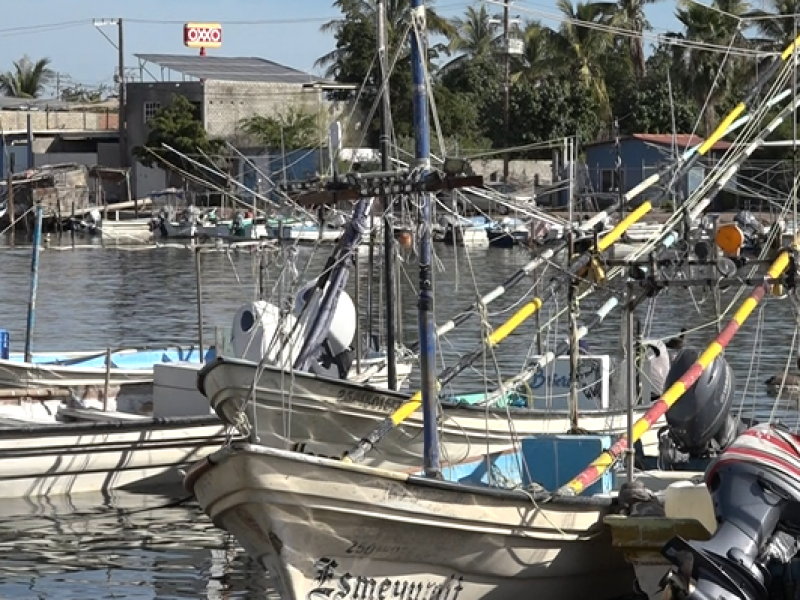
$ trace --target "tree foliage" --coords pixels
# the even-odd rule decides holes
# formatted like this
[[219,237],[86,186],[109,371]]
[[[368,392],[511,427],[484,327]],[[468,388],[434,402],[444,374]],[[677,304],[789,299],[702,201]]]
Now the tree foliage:
[[37,98],[43,93],[54,76],[54,72],[49,67],[51,62],[49,58],[44,58],[34,61],[26,55],[13,63],[13,70],[0,74],[0,91],[3,95],[18,98]]
[[[209,171],[196,166],[180,155],[184,155],[196,161],[216,169],[222,166],[219,156],[224,146],[224,142],[209,137],[200,118],[199,108],[183,96],[175,95],[169,104],[158,109],[153,117],[148,121],[149,131],[145,144],[134,149],[134,154],[138,161],[146,166],[162,168],[166,170],[184,171],[209,180]],[[164,148],[165,143],[177,152]]]
[[241,120],[239,124],[240,129],[259,144],[274,149],[292,150],[319,146],[322,134],[320,130],[318,116],[291,105],[285,112],[269,116],[255,115]]
[[[617,123],[620,133],[709,133],[721,117],[740,100],[764,64],[755,57],[755,51],[781,49],[794,38],[792,20],[784,17],[797,13],[798,0],[765,0],[766,10],[752,11],[746,0],[712,0],[705,4],[679,0],[674,12],[682,28],[647,46],[645,34],[651,27],[644,12],[647,5],[658,0],[620,0],[596,3],[590,0],[557,0],[556,5],[563,19],[552,27],[531,20],[512,33],[523,41],[523,54],[506,57],[502,30],[490,5],[476,4],[448,22],[435,14],[435,4],[428,8],[428,29],[432,39],[444,37],[448,43],[433,48],[428,55],[435,115],[431,120],[433,146],[443,137],[450,153],[457,147],[462,154],[521,146],[577,133],[585,143],[610,137]],[[363,115],[373,106],[377,84],[375,62],[375,0],[335,0],[343,16],[323,26],[336,37],[336,48],[317,62],[337,81],[367,86],[361,97]],[[409,0],[388,0],[389,56],[399,56],[390,80],[393,127],[399,141],[413,135],[410,67],[406,41],[402,36],[408,21]],[[504,136],[504,79],[506,59],[510,66],[509,109],[509,137]],[[740,28],[740,16],[758,15],[757,28]],[[368,131],[375,131],[375,121],[361,125]],[[375,144],[375,137],[366,136],[366,142]]]

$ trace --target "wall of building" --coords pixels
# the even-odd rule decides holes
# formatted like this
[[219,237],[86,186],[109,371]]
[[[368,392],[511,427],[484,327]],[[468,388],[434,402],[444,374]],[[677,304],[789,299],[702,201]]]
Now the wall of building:
[[[623,177],[623,191],[628,191],[673,161],[669,154],[669,147],[660,148],[636,139],[626,139],[621,142],[620,149]],[[615,168],[616,158],[616,151],[612,142],[589,146],[586,150],[586,165],[594,192],[608,191],[607,186]],[[697,165],[681,180],[682,193],[690,193],[698,187],[707,173],[707,166]],[[715,160],[724,152],[718,151],[711,151],[709,160]],[[666,197],[663,202],[673,202],[675,197]],[[686,150],[679,147],[678,152],[682,153]]]
[[315,90],[304,90],[301,84],[293,84],[258,82],[209,81],[205,81],[205,101],[204,105],[205,125],[208,132],[212,136],[234,139],[241,136],[239,125],[241,120],[256,115],[270,116],[287,113],[289,107],[319,114],[321,130],[325,131],[330,120],[329,104],[322,96],[322,92]]
[[31,129],[35,131],[52,130],[70,130],[97,131],[114,130],[118,129],[118,115],[116,110],[108,108],[97,111],[80,110],[62,111],[38,110],[34,111],[14,110],[0,110],[0,125],[4,132],[23,131],[27,130],[27,120],[29,114],[31,118]]
[[189,82],[135,82],[126,84],[126,122],[128,141],[129,155],[135,147],[143,145],[149,132],[147,121],[158,108],[169,105],[175,95],[181,95],[202,108],[203,100],[203,83],[195,81]]
[[[524,185],[533,185],[538,178],[539,185],[545,185],[550,183],[553,177],[552,168],[552,161],[520,160],[510,160],[509,165],[509,183]],[[484,176],[485,181],[502,181],[504,165],[502,159],[473,159],[470,163],[475,174]]]

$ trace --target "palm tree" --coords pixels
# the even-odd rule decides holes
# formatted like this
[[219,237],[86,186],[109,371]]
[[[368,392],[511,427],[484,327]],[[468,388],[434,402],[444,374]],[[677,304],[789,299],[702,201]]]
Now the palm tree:
[[617,9],[612,19],[612,25],[636,33],[625,38],[629,49],[630,55],[636,76],[640,79],[645,76],[645,57],[643,39],[643,31],[651,29],[644,12],[646,4],[651,4],[659,0],[618,0]]
[[253,115],[240,121],[239,125],[242,131],[255,139],[261,144],[269,148],[283,148],[290,150],[313,147],[317,146],[320,142],[320,130],[317,115],[290,106],[288,111],[274,116]]
[[[343,18],[334,19],[321,26],[321,32],[328,34],[333,34],[337,41],[337,47],[317,60],[314,66],[325,68],[327,77],[340,79],[347,70],[346,66],[349,62],[363,60],[362,54],[371,49],[370,56],[374,55],[375,50],[377,11],[376,0],[335,0],[332,7],[340,9]],[[386,21],[388,49],[391,56],[397,49],[400,38],[405,32],[407,23],[410,23],[411,0],[386,0]],[[446,19],[441,17],[431,8],[427,6],[426,13],[427,32],[452,37],[453,27]]]
[[525,24],[522,36],[524,44],[524,52],[520,61],[515,61],[513,79],[523,77],[533,82],[540,81],[557,71],[557,61],[554,56],[553,48],[555,44],[554,39],[557,34],[547,27],[542,25],[539,21],[530,21]]
[[42,58],[34,62],[26,55],[13,63],[14,70],[0,74],[0,92],[7,96],[22,98],[35,98],[40,96],[54,76],[53,72],[49,67],[51,60],[47,58]]
[[767,4],[771,7],[772,11],[754,10],[749,12],[744,16],[755,19],[757,30],[770,41],[772,48],[784,48],[800,34],[800,23],[796,23],[796,15],[800,14],[800,0],[767,0]]
[[450,40],[449,51],[459,53],[470,58],[485,57],[491,53],[500,35],[498,25],[488,11],[484,4],[477,8],[468,6],[464,18],[453,18],[450,23],[454,31]]
[[604,2],[578,2],[573,6],[571,0],[557,0],[556,5],[565,18],[558,30],[554,30],[550,38],[551,47],[558,67],[563,74],[576,76],[578,80],[593,97],[606,119],[611,117],[611,108],[602,65],[603,58],[614,42],[613,36],[607,28],[610,24],[616,8],[616,4]]
[[[741,59],[726,53],[698,47],[680,47],[678,53],[682,75],[686,84],[698,106],[705,106],[703,113],[704,128],[706,135],[713,131],[717,117],[717,106],[741,74]],[[685,28],[685,39],[719,47],[742,47],[748,44],[739,26],[741,21],[737,17],[745,14],[750,6],[743,0],[714,0],[710,7],[686,0],[681,0],[681,5],[676,11],[676,16]]]

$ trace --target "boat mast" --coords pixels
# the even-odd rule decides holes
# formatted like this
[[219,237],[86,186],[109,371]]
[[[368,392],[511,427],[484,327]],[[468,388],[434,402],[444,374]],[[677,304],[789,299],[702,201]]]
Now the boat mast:
[[[32,338],[35,320],[35,311],[38,285],[39,263],[43,216],[43,207],[41,202],[37,202],[35,213],[35,225],[32,249],[31,268],[31,283],[28,306],[24,355],[25,362],[32,362]],[[14,216],[12,213],[10,217],[13,229]]]
[[[435,357],[436,335],[433,310],[431,213],[431,194],[423,191],[421,200],[420,219],[422,223],[419,254],[419,275],[418,324],[419,328],[422,405],[424,422],[424,472],[426,477],[440,477],[440,463],[437,432],[437,398],[438,392],[435,369]],[[427,85],[424,70],[426,47],[425,0],[411,0],[411,17],[413,26],[411,36],[411,51],[413,98],[413,114],[416,167],[424,171],[430,170],[430,138],[428,112]]]
[[[394,304],[396,289],[394,269],[395,258],[394,249],[393,214],[394,196],[385,196],[383,204],[384,217],[383,221],[384,273],[386,312],[387,376],[389,389],[397,390],[396,355],[396,321]],[[390,169],[390,130],[389,74],[387,56],[386,23],[386,0],[377,0],[377,37],[379,70],[381,77],[380,128],[379,146],[381,157],[381,170],[387,173]]]

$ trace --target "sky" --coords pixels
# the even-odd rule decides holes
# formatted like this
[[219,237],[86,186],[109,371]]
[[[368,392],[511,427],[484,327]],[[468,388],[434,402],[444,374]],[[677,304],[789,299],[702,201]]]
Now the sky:
[[[93,87],[103,83],[110,85],[117,63],[117,50],[100,32],[106,33],[116,43],[116,27],[94,27],[93,19],[123,19],[126,72],[140,74],[136,53],[193,54],[198,51],[183,47],[182,30],[184,22],[220,22],[223,27],[223,46],[207,53],[222,56],[258,56],[311,73],[322,74],[313,66],[317,58],[333,49],[334,38],[319,31],[321,24],[340,15],[328,0],[125,0],[29,0],[16,3],[13,11],[5,11],[0,26],[0,72],[11,70],[13,61],[26,54],[35,60],[44,57],[51,58],[53,70],[59,73],[64,82],[70,81]],[[521,0],[513,3],[510,13],[524,20],[537,19],[551,26],[555,23],[547,17],[557,14],[554,0]],[[648,6],[648,17],[654,28],[654,34],[676,29],[678,25],[674,17],[675,0],[664,0]],[[436,0],[433,5],[441,15],[450,16],[462,15],[467,6],[476,4],[476,0]],[[500,1],[484,0],[491,11],[501,13]],[[151,70],[154,75],[160,76],[159,71]]]

